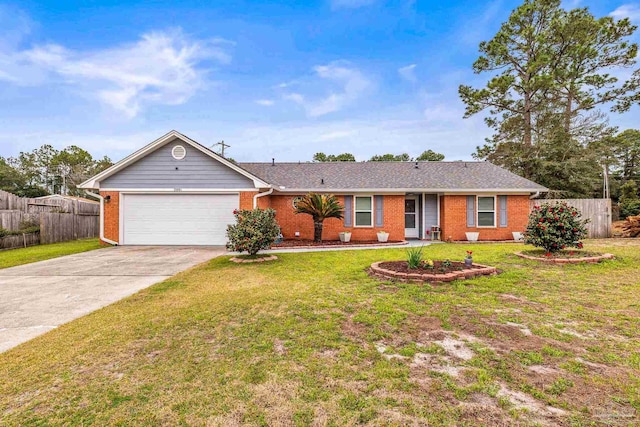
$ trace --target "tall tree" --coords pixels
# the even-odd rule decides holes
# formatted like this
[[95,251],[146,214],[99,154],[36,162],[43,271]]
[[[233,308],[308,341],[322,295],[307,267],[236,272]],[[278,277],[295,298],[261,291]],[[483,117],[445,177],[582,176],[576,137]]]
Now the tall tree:
[[[636,28],[626,19],[616,21],[609,17],[596,19],[585,8],[566,11],[560,7],[560,0],[526,0],[510,16],[491,40],[480,44],[481,55],[472,67],[476,73],[487,73],[491,75],[486,87],[478,89],[462,84],[458,92],[466,105],[465,118],[485,111],[489,114],[484,120],[495,132],[483,147],[478,147],[474,157],[489,160],[552,188],[565,189],[574,196],[591,196],[594,190],[580,183],[580,179],[598,187],[596,174],[601,174],[602,168],[610,159],[593,152],[596,142],[606,140],[615,130],[609,127],[606,114],[599,110],[598,106],[612,106],[612,111],[624,111],[636,100],[640,76],[621,82],[607,72],[610,68],[630,67],[634,65],[637,46],[627,40]],[[558,181],[556,176],[564,176],[566,180]]]
[[481,55],[472,66],[475,74],[486,73],[495,74],[489,81],[485,88],[477,89],[467,85],[460,85],[459,91],[462,101],[466,104],[465,119],[489,108],[490,115],[485,120],[490,127],[499,132],[507,125],[511,127],[516,124],[519,131],[517,136],[527,149],[533,147],[533,115],[542,103],[546,102],[546,97],[553,84],[548,64],[553,60],[553,48],[548,30],[554,20],[559,19],[560,11],[560,0],[526,0],[522,5],[515,9],[494,37],[488,42],[481,42],[479,48]]
[[624,111],[630,107],[626,100],[637,92],[638,87],[636,79],[620,82],[615,75],[610,74],[611,69],[633,67],[638,50],[638,45],[627,40],[637,28],[627,18],[617,21],[610,17],[595,18],[586,7],[567,11],[561,11],[560,17],[552,22],[549,32],[554,48],[554,59],[550,64],[550,71],[554,80],[554,95],[563,105],[563,125],[565,132],[570,133],[573,119],[578,112],[591,110],[602,104],[611,104],[611,110]]
[[624,181],[635,180],[640,183],[640,130],[634,129],[628,129],[616,135],[615,139],[613,151],[619,165],[621,178]]

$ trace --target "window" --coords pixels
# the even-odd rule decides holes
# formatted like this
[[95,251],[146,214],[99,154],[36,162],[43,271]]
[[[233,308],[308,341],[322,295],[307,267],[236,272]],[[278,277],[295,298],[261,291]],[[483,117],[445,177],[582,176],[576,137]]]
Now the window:
[[186,154],[186,149],[181,145],[177,145],[172,148],[171,153],[174,159],[179,160],[181,160],[185,158]]
[[355,196],[355,227],[373,227],[373,200],[372,196],[367,196],[363,197]]
[[479,196],[477,199],[477,227],[495,227],[496,217],[496,200],[494,196],[482,197]]

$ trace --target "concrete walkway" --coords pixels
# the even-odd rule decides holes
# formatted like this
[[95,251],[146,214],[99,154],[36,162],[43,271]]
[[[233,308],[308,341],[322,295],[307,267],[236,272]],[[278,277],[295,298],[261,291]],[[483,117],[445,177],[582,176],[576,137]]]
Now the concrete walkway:
[[[298,248],[294,247],[265,250],[259,253],[284,253],[307,252],[336,251],[355,250],[389,249],[393,249],[426,246],[433,244],[439,244],[444,242],[439,241],[423,240],[408,240],[406,243],[390,245],[377,245],[375,244],[359,246],[340,246],[314,247],[308,247]],[[230,255],[236,255],[239,253],[229,252]]]
[[125,246],[97,250],[0,270],[0,353],[61,325],[121,299],[149,286],[166,279],[181,271],[226,253],[224,247],[159,247]]

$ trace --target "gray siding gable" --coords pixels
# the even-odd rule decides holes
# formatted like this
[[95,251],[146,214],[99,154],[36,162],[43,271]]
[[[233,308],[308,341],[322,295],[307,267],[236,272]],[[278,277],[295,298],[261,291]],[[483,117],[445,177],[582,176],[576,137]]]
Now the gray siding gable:
[[[101,181],[100,188],[135,189],[185,189],[189,188],[216,189],[251,189],[255,187],[253,181],[209,156],[192,146],[178,139],[174,139],[123,169]],[[186,150],[186,155],[184,159],[178,160],[174,159],[171,152],[175,145],[182,145]]]

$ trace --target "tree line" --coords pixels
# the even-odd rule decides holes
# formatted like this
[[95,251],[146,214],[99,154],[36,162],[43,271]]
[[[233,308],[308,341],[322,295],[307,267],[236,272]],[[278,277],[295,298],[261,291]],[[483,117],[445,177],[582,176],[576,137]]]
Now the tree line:
[[20,152],[18,156],[6,158],[0,156],[0,189],[13,193],[22,197],[37,197],[52,194],[62,194],[76,196],[84,196],[84,191],[76,187],[85,180],[109,167],[113,164],[110,158],[106,156],[100,159],[94,159],[88,151],[74,145],[58,150],[50,145],[44,145],[29,152]]
[[[418,156],[415,158],[411,157],[408,153],[394,154],[389,153],[380,155],[375,155],[370,158],[369,161],[440,161],[444,160],[445,156],[430,149],[424,151]],[[344,153],[335,155],[331,154],[328,155],[322,152],[319,152],[313,155],[313,162],[355,162],[356,160],[354,155],[350,153]]]

